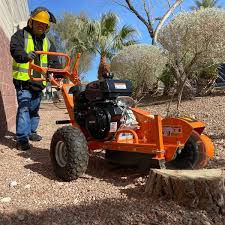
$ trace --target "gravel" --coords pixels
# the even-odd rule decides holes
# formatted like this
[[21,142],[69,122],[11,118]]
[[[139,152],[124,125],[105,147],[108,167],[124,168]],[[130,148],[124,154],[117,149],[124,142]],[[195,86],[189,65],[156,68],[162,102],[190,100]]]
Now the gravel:
[[[55,176],[52,169],[49,154],[49,147],[52,135],[60,125],[55,125],[55,120],[69,119],[65,109],[56,108],[53,104],[42,104],[40,112],[41,119],[39,132],[43,137],[42,142],[32,142],[33,148],[26,152],[22,152],[15,149],[14,131],[8,133],[6,137],[1,139],[0,144],[0,225],[20,225],[24,224],[35,225],[54,225],[111,224],[164,225],[208,225],[212,224],[219,225],[225,225],[225,217],[214,212],[185,208],[176,204],[175,202],[162,199],[152,199],[144,193],[144,189],[147,175],[138,173],[134,169],[116,168],[110,167],[104,160],[104,153],[100,150],[91,155],[87,172],[77,180],[69,183],[58,180]],[[208,168],[225,168],[225,95],[219,96],[211,96],[183,102],[181,113],[203,121],[207,124],[204,132],[212,138],[215,145],[216,150],[214,159],[210,161]],[[158,114],[165,115],[166,108],[165,104],[145,106],[152,114]],[[173,111],[176,104],[172,104]]]

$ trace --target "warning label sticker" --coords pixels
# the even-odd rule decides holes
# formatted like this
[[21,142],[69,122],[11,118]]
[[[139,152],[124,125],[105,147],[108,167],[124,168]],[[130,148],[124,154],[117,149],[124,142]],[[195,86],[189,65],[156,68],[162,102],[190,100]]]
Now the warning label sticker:
[[127,89],[126,84],[127,83],[114,83],[115,87],[115,89]]
[[177,136],[181,134],[182,133],[182,129],[181,126],[163,126],[163,136]]
[[117,122],[111,122],[110,125],[110,132],[116,132],[117,130]]

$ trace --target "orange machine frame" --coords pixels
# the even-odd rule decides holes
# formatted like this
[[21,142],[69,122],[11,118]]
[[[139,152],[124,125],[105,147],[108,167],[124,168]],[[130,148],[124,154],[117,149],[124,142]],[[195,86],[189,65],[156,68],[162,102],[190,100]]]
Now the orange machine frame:
[[[151,115],[149,112],[136,107],[132,109],[138,123],[138,128],[133,129],[127,128],[119,129],[112,140],[104,141],[106,140],[99,141],[90,137],[86,130],[83,130],[74,119],[74,104],[73,97],[69,92],[70,87],[81,84],[78,73],[78,65],[80,54],[78,54],[72,72],[70,72],[70,60],[69,56],[63,53],[37,51],[36,54],[45,54],[65,57],[66,61],[66,66],[62,69],[42,68],[30,62],[29,73],[30,79],[36,81],[43,81],[47,79],[55,86],[61,89],[69,115],[71,124],[81,129],[86,137],[90,151],[93,151],[97,149],[108,149],[118,151],[137,152],[151,154],[155,155],[154,159],[169,161],[173,159],[177,150],[183,147],[193,131],[199,134],[200,139],[205,145],[205,150],[206,154],[210,159],[214,154],[214,148],[210,139],[202,133],[205,127],[205,123],[188,118],[163,118],[159,115]],[[61,74],[69,79],[72,83],[68,84],[61,84],[52,76],[48,77],[47,75],[56,73]],[[44,75],[44,78],[34,78],[32,75],[32,70],[38,71]],[[121,134],[131,134],[128,139],[120,139]]]

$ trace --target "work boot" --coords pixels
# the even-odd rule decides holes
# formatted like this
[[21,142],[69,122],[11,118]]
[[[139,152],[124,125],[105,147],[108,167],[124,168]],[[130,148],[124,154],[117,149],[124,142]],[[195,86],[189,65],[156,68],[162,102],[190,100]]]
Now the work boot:
[[42,137],[36,133],[32,133],[29,137],[29,140],[36,142],[43,140],[42,139]]
[[17,142],[16,146],[17,150],[24,151],[26,151],[30,149],[30,145],[28,141],[17,141]]

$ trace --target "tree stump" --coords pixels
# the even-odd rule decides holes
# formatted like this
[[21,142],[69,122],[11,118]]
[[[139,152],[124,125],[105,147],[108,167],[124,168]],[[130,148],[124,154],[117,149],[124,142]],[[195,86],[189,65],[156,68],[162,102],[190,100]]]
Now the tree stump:
[[213,169],[191,170],[178,170],[156,169],[151,169],[149,175],[149,177],[147,181],[145,191],[150,197],[155,198],[163,197],[175,201],[179,204],[185,206],[193,208],[198,208],[208,210],[214,210],[223,214],[225,213],[225,171],[221,169]]

